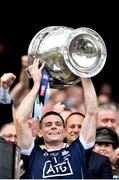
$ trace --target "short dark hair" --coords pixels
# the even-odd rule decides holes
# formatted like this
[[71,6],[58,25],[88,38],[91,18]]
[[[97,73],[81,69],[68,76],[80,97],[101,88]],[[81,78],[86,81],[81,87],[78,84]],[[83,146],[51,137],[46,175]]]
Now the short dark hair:
[[41,117],[40,123],[40,127],[42,127],[42,123],[44,118],[50,115],[54,115],[59,116],[62,121],[63,125],[64,128],[65,126],[64,120],[60,114],[54,111],[50,111],[46,113]]
[[74,112],[72,113],[67,117],[65,121],[65,125],[66,125],[69,118],[74,115],[79,115],[85,118],[85,115],[79,112]]

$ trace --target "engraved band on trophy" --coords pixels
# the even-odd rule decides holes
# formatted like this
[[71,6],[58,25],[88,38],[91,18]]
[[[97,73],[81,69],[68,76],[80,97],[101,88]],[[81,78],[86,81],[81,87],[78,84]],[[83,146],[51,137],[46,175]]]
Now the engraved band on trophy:
[[103,40],[99,34],[95,31],[89,28],[85,27],[83,27],[75,29],[67,27],[61,26],[49,26],[39,31],[33,38],[30,43],[28,50],[28,54],[29,64],[33,64],[34,59],[36,58],[40,58],[45,62],[47,71],[48,71],[50,78],[50,87],[57,88],[67,87],[67,86],[78,83],[80,81],[80,77],[90,77],[94,76],[100,72],[105,64],[107,55],[107,52],[105,44]]

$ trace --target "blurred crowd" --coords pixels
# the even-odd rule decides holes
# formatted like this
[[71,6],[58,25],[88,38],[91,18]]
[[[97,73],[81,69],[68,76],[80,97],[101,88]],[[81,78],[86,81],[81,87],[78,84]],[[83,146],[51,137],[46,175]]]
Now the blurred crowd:
[[[29,79],[27,69],[29,67],[28,58],[27,54],[21,57],[21,70],[18,78],[16,75],[11,72],[5,73],[0,77],[0,137],[4,139],[6,142],[15,144],[20,147],[21,151],[20,168],[20,173],[19,178],[23,179],[28,178],[34,178],[32,173],[31,177],[28,175],[29,171],[27,170],[30,164],[29,157],[31,151],[27,148],[30,153],[24,153],[24,145],[26,139],[22,135],[22,131],[24,133],[24,129],[26,126],[26,122],[20,125],[20,117],[22,121],[28,116],[27,121],[27,125],[31,133],[26,129],[26,136],[33,137],[33,141],[38,141],[40,137],[40,142],[41,150],[44,145],[47,147],[47,142],[43,135],[42,131],[43,125],[42,119],[46,118],[47,122],[46,113],[48,117],[49,116],[59,116],[64,120],[65,130],[63,142],[71,146],[76,139],[80,137],[81,138],[80,133],[83,135],[87,133],[83,131],[87,131],[88,136],[88,130],[91,131],[91,120],[89,117],[88,123],[85,127],[89,127],[89,129],[84,130],[84,122],[86,118],[88,119],[88,115],[94,112],[95,115],[96,107],[94,108],[92,103],[86,104],[87,102],[83,83],[82,79],[80,83],[67,87],[60,89],[50,89],[50,95],[47,103],[41,106],[39,103],[41,114],[38,119],[33,117],[33,105],[30,109],[26,108],[27,105],[31,105],[29,101],[33,94],[29,94],[34,90],[35,93],[34,85],[31,86],[33,80],[36,88],[36,79]],[[99,90],[99,94],[97,94],[98,110],[96,117],[95,128],[95,141],[93,145],[87,153],[86,165],[87,167],[87,179],[119,179],[119,104],[112,98],[113,87],[107,83],[103,83]],[[59,178],[65,177],[62,169],[60,173],[57,168],[57,175],[53,177],[52,173],[56,174],[55,170],[50,167],[45,175],[43,175],[43,178]],[[92,92],[89,86],[89,90],[87,87],[89,97]],[[92,107],[91,111],[87,116],[87,112],[90,112],[90,107]],[[77,162],[72,166],[78,166]],[[16,79],[19,79],[17,83],[15,83]],[[21,118],[22,114],[24,117],[24,119]],[[51,127],[53,129],[58,128],[56,127]],[[44,163],[43,162],[42,158],[40,163]],[[90,144],[88,140],[86,144]],[[32,170],[34,174],[36,170]],[[51,121],[52,119],[55,117],[51,117]],[[50,123],[46,125],[50,126]],[[34,166],[38,166],[36,163]],[[78,179],[81,179],[80,175]],[[35,101],[31,102],[34,104]],[[61,176],[58,174],[63,174]],[[23,124],[24,128],[22,129]],[[49,176],[46,175],[49,173]],[[70,176],[67,177],[70,179]],[[36,98],[34,94],[34,98]],[[24,98],[28,98],[27,100]],[[59,124],[56,126],[60,126]],[[57,114],[53,113],[56,112]]]

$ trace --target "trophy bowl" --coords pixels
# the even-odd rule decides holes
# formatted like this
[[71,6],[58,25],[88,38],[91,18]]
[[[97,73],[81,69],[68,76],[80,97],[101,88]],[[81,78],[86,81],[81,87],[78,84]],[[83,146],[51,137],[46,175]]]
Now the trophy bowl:
[[59,26],[49,26],[39,31],[33,38],[30,43],[28,50],[28,54],[29,64],[33,64],[35,58],[37,58],[41,59],[41,65],[43,61],[44,61],[46,65],[45,67],[49,75],[50,87],[55,88],[63,88],[71,85],[80,82],[80,77],[90,77],[94,76],[99,73],[102,69],[106,61],[107,53],[105,44],[103,40],[99,34],[95,31],[89,28],[83,27],[75,29],[69,27]]

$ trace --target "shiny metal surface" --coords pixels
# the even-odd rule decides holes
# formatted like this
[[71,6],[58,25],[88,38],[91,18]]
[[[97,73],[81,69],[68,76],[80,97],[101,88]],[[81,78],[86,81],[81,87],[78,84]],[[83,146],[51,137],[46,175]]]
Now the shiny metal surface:
[[107,53],[105,44],[103,40],[99,34],[93,30],[88,28],[83,27],[75,30],[71,33],[67,39],[64,49],[65,49],[64,54],[64,59],[69,69],[76,75],[82,77],[90,77],[94,76],[99,73],[102,69],[106,61]]
[[32,64],[35,58],[41,58],[46,64],[46,68],[50,76],[50,86],[54,88],[60,88],[68,86],[72,84],[76,84],[80,81],[80,77],[91,77],[95,75],[100,72],[103,67],[105,63],[107,54],[106,49],[104,42],[98,33],[91,29],[83,27],[81,28],[75,29],[67,27],[61,26],[51,26],[43,29],[36,34],[33,38],[30,44],[28,49],[28,53],[29,63]]

